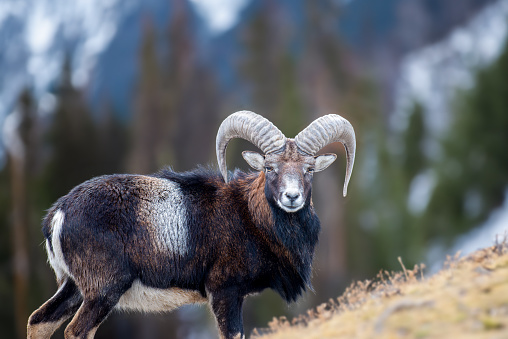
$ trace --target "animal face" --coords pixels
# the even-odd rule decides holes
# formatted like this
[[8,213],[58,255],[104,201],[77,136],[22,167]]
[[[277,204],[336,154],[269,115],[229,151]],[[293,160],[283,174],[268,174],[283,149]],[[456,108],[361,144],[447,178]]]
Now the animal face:
[[336,154],[327,154],[316,156],[305,155],[300,152],[292,139],[288,139],[283,151],[264,155],[255,152],[245,151],[242,154],[244,158],[251,167],[259,171],[263,171],[266,177],[265,194],[268,201],[274,202],[283,210],[289,213],[296,212],[305,206],[306,202],[310,201],[313,175],[316,172],[323,170],[336,160]]

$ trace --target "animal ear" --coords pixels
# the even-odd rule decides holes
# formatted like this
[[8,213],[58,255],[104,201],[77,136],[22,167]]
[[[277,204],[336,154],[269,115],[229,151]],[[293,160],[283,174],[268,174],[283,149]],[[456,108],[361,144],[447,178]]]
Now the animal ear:
[[244,151],[243,150],[242,155],[246,162],[254,169],[260,171],[264,171],[264,164],[265,160],[264,156],[256,152],[250,151]]
[[335,161],[337,157],[337,155],[332,153],[328,153],[326,154],[320,155],[315,157],[316,162],[315,163],[315,172],[317,172],[321,171],[325,169]]

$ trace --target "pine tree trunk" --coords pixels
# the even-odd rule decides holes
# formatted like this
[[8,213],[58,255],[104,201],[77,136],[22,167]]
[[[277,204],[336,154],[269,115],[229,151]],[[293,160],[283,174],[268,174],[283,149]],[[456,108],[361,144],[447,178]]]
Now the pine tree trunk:
[[9,132],[4,134],[6,150],[8,154],[9,167],[11,180],[12,220],[12,263],[14,291],[14,309],[16,333],[18,338],[26,338],[26,324],[28,316],[27,309],[27,302],[29,275],[29,259],[27,242],[28,216],[27,208],[25,143],[20,135],[20,123],[22,118],[18,113],[14,113],[7,117],[5,124],[11,127],[3,129]]
[[27,221],[26,190],[24,161],[23,157],[10,155],[10,160],[12,200],[12,219],[13,223],[12,236],[12,242],[14,290],[14,308],[17,334],[18,338],[26,338],[26,322],[28,317],[27,308],[28,281],[29,279],[29,263],[27,243]]

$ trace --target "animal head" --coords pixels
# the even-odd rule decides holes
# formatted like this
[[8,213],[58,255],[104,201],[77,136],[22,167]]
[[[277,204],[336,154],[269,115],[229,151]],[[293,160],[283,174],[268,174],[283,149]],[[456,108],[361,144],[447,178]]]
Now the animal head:
[[287,212],[295,212],[303,208],[310,197],[313,174],[323,170],[336,160],[337,156],[331,153],[320,155],[315,154],[327,145],[334,142],[341,142],[346,150],[347,164],[343,195],[347,195],[347,189],[354,163],[356,144],[354,130],[350,123],[339,115],[327,115],[317,119],[297,135],[294,139],[285,137],[283,133],[266,118],[249,111],[241,111],[233,114],[225,119],[219,128],[216,143],[217,158],[220,170],[227,184],[228,181],[225,155],[228,142],[235,138],[242,138],[252,143],[261,150],[262,154],[245,150],[242,154],[247,163],[255,170],[264,172],[266,177],[265,194],[269,201],[275,201],[280,208]]

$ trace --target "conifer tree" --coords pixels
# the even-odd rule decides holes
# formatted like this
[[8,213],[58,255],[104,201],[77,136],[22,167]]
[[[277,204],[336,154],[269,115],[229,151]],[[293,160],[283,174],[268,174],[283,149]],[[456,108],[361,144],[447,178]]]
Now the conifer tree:
[[30,281],[30,258],[28,246],[29,241],[30,215],[30,178],[29,174],[34,163],[34,132],[36,124],[36,113],[33,100],[29,90],[25,89],[20,96],[17,111],[13,115],[18,114],[19,126],[12,126],[11,137],[8,147],[11,188],[12,226],[12,261],[14,296],[14,309],[17,338],[22,338],[26,336],[25,321],[28,316],[28,300]]
[[211,126],[218,126],[219,120],[220,93],[218,92],[214,73],[206,60],[200,60],[198,56],[196,34],[188,6],[184,1],[176,3],[167,34],[167,40],[169,52],[164,64],[167,68],[164,86],[164,97],[167,102],[165,124],[166,145],[172,145],[163,153],[172,155],[165,164],[169,163],[178,170],[187,170],[194,168],[196,164],[205,164],[214,158],[214,147],[210,140],[214,140],[215,132]]
[[402,164],[408,184],[426,165],[426,158],[424,152],[423,146],[425,138],[424,112],[424,108],[419,102],[415,102],[413,107],[410,112],[408,126],[403,136],[402,141],[403,154],[402,155]]
[[76,185],[94,176],[101,174],[94,157],[99,148],[97,141],[97,132],[92,117],[80,92],[72,84],[71,64],[70,55],[65,56],[60,80],[56,89],[57,104],[51,127],[48,133],[51,152],[50,160],[46,170],[45,182],[49,200],[53,202],[61,196],[65,194]]
[[508,186],[508,153],[505,148],[508,143],[508,76],[508,44],[505,44],[502,54],[493,64],[477,71],[474,77],[474,86],[458,95],[455,107],[452,125],[442,141],[443,155],[436,165],[437,181],[429,206],[426,212],[425,219],[430,228],[431,236],[436,237],[444,235],[448,243],[456,233],[461,233],[485,220],[491,211],[503,202],[505,192]]
[[14,297],[12,292],[14,289],[12,275],[12,266],[11,262],[12,258],[12,238],[11,233],[12,227],[11,223],[12,219],[11,208],[12,204],[10,187],[11,181],[9,170],[6,163],[0,171],[0,204],[0,299],[2,302],[0,305],[0,325],[3,335],[9,338],[15,338],[15,315],[13,311],[14,305]]
[[161,98],[162,74],[159,64],[157,54],[157,44],[156,33],[151,21],[146,20],[144,26],[144,31],[142,43],[140,51],[140,75],[136,91],[134,104],[132,140],[133,143],[128,166],[130,172],[142,174],[147,174],[156,171],[159,166],[159,156],[163,138],[164,130],[164,109]]

